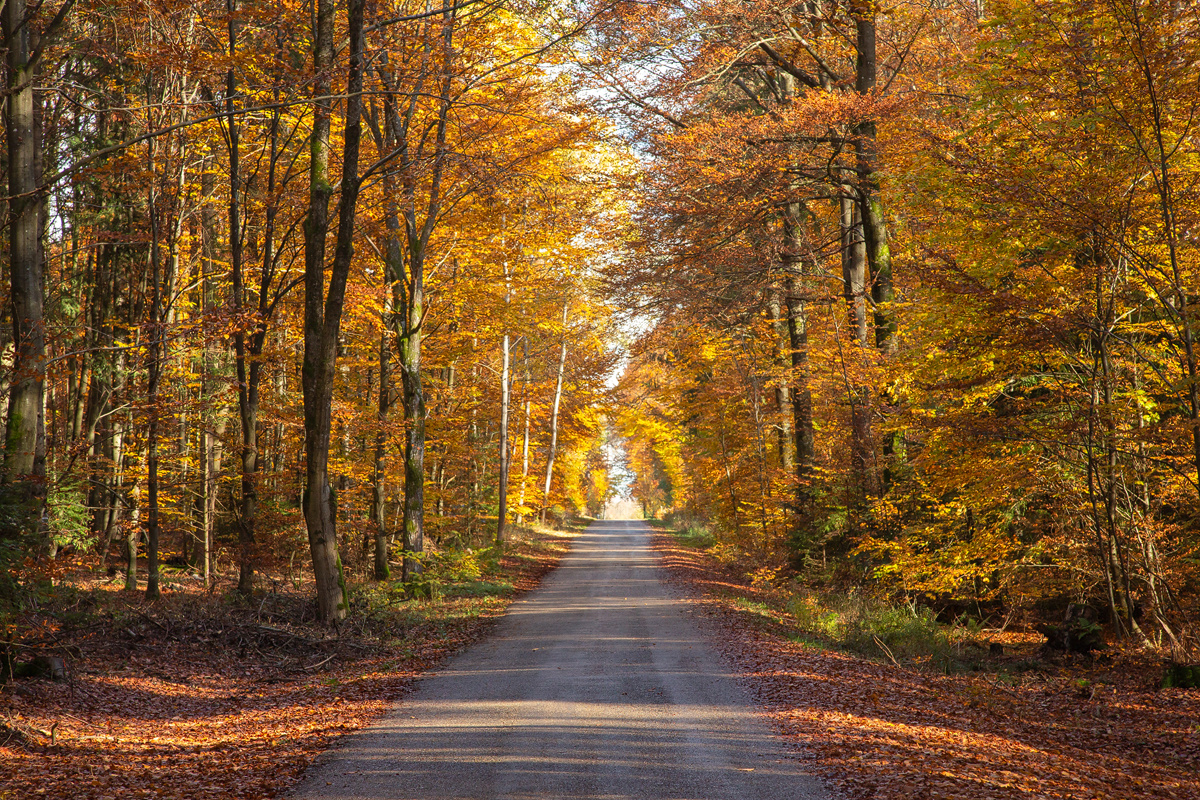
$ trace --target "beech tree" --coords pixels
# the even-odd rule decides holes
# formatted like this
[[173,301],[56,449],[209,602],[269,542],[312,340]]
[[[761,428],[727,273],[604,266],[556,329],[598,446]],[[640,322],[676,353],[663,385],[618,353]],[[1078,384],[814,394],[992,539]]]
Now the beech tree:
[[30,9],[25,0],[6,0],[2,11],[7,97],[4,114],[8,195],[8,258],[12,330],[15,349],[9,388],[3,470],[0,483],[5,489],[3,501],[6,508],[4,526],[11,529],[7,536],[39,530],[46,487],[44,398],[46,367],[44,257],[42,237],[45,214],[45,195],[42,183],[43,160],[38,72],[47,47],[59,32],[74,2],[66,0],[48,20],[37,13],[41,7]]

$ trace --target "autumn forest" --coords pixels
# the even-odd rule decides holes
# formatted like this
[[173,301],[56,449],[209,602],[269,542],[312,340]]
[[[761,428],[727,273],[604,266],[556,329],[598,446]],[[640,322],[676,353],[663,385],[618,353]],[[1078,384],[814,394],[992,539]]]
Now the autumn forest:
[[623,499],[757,586],[788,586],[797,605],[864,597],[932,623],[1038,630],[1065,652],[1117,644],[1190,665],[1200,650],[1200,141],[1200,9],[1180,0],[812,0],[421,0],[5,0],[2,29],[5,59],[0,414],[5,431],[0,482],[0,655],[10,676],[26,642],[50,643],[57,628],[43,612],[97,588],[142,604],[189,593],[259,609],[283,586],[300,593],[316,630],[367,624],[370,591],[396,602],[437,596],[450,563],[478,578],[533,532],[566,527]]
[[76,4],[50,8],[12,0],[5,6],[7,171],[4,531],[8,603],[69,561],[118,565],[128,588],[158,594],[163,563],[186,564],[212,582],[218,561],[236,567],[240,592],[284,560],[310,563],[323,620],[344,616],[345,563],[368,560],[373,581],[419,572],[426,541],[457,548],[504,540],[505,523],[601,511],[617,461],[647,514],[710,527],[719,546],[766,567],[850,582],[880,592],[1000,614],[1063,598],[1098,604],[1118,635],[1186,649],[1194,643],[1200,395],[1195,347],[1197,16],[1185,3],[1116,0],[913,3],[548,3]]

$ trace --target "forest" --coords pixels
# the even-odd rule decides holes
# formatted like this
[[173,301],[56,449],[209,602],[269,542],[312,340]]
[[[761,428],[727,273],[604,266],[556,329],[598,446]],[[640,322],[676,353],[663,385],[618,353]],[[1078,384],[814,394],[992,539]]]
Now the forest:
[[278,583],[305,584],[323,624],[353,616],[351,589],[375,582],[415,593],[431,555],[503,548],[510,530],[590,515],[624,491],[650,516],[707,537],[711,554],[764,582],[788,581],[999,626],[1066,623],[1051,638],[1102,629],[1108,638],[1194,661],[1200,633],[1200,387],[1196,351],[1200,202],[1200,12],[1178,0],[809,0],[805,2],[516,0],[208,2],[193,0],[7,0],[4,6],[5,98],[2,372],[4,445],[0,484],[0,600],[8,638],[62,587],[94,579],[152,600],[185,584],[251,597]]
[[782,734],[811,750],[846,797],[1194,797],[1200,742],[1195,703],[1200,665],[1200,5],[1174,0],[4,0],[0,250],[0,796],[121,797],[129,787],[187,798],[276,796],[335,738],[377,719],[413,680],[480,636],[520,593],[532,589],[605,509],[637,507],[665,580],[686,589]]
[[602,396],[615,356],[614,314],[593,266],[623,217],[606,174],[623,167],[603,124],[574,95],[560,46],[575,24],[552,9],[494,4],[321,3],[6,5],[8,65],[6,283],[12,325],[4,328],[7,405],[3,503],[5,599],[16,607],[69,566],[119,567],[126,589],[159,596],[164,567],[185,567],[209,585],[231,567],[247,597],[267,571],[309,564],[323,621],[346,616],[344,561],[380,581],[419,573],[427,539],[455,548],[504,540],[503,522],[598,509],[604,494]]
[[[1194,654],[1198,619],[1197,502],[1200,437],[1196,350],[1197,212],[1198,19],[1195,4],[1136,0],[991,0],[884,5],[856,1],[841,3],[759,4],[719,2],[639,7],[604,35],[603,63],[615,102],[627,107],[643,164],[634,238],[612,280],[623,295],[653,311],[653,323],[631,346],[615,416],[636,480],[634,491],[651,514],[670,513],[680,525],[708,526],[727,559],[932,609],[946,622],[957,617],[1012,622],[1106,628],[1118,640]],[[1082,621],[1070,606],[1097,612]]]

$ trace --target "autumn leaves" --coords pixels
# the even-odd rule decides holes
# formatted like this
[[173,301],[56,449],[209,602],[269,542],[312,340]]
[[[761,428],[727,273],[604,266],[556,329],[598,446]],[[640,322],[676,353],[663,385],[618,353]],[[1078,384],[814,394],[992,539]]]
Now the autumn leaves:
[[1108,609],[1116,632],[1180,646],[1188,601],[1178,593],[1194,580],[1192,520],[1196,506],[1194,315],[1191,310],[1196,253],[1189,239],[1195,158],[1190,125],[1200,100],[1191,77],[1196,11],[1171,2],[1011,2],[988,4],[914,5],[698,3],[685,14],[656,7],[610,32],[605,44],[630,67],[613,82],[652,159],[637,251],[616,283],[659,313],[622,385],[631,405],[621,418],[639,475],[637,490],[648,506],[715,520],[725,541],[756,558],[831,565],[829,574],[882,590],[1018,608],[1035,598],[1087,596]]
[[[392,561],[415,571],[428,534],[450,546],[481,545],[497,537],[498,464],[505,464],[509,520],[584,504],[603,481],[597,400],[614,355],[607,348],[610,313],[588,273],[615,227],[605,175],[616,160],[546,47],[571,26],[542,13],[481,4],[254,4],[230,2],[80,7],[63,11],[61,37],[46,42],[37,113],[45,174],[71,180],[43,187],[44,278],[52,301],[47,307],[46,429],[40,439],[53,504],[89,515],[88,535],[70,540],[35,523],[26,533],[78,549],[121,542],[131,590],[145,564],[155,595],[163,558],[192,565],[210,582],[222,561],[237,563],[241,591],[254,592],[257,575],[307,549],[316,569],[320,615],[330,621],[346,613],[345,587],[363,560],[359,541],[371,542],[373,575],[387,579]],[[47,8],[33,15],[39,30],[55,15]],[[22,318],[15,337],[35,347]]]

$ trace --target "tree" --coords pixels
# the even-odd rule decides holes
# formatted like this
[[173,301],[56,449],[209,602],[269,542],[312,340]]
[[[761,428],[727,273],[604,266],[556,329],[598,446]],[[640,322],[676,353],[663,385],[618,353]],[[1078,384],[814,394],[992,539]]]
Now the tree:
[[8,98],[5,107],[8,188],[10,297],[15,350],[7,413],[3,472],[0,483],[7,488],[4,504],[9,507],[7,525],[15,524],[16,533],[29,533],[40,527],[46,486],[44,400],[46,364],[44,301],[44,257],[42,241],[44,214],[42,128],[37,94],[38,70],[46,48],[63,25],[74,1],[67,0],[39,32],[35,27],[35,13],[24,0],[6,0],[2,13]]
[[305,222],[305,295],[303,380],[306,465],[304,511],[316,580],[319,618],[327,622],[343,619],[347,614],[344,574],[338,551],[334,501],[328,475],[331,416],[338,338],[352,256],[355,219],[360,182],[358,167],[363,78],[363,2],[351,0],[348,13],[349,65],[341,183],[335,251],[327,289],[325,283],[325,238],[329,227],[328,204],[333,191],[328,164],[335,26],[333,0],[318,0],[314,23],[314,114],[311,141],[309,214]]

